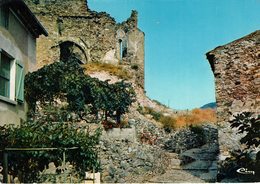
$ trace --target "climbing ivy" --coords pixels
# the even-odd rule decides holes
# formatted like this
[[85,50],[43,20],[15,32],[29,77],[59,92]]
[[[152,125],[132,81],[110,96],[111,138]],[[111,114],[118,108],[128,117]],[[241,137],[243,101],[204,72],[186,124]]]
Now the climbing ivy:
[[45,66],[37,71],[26,75],[25,82],[25,97],[29,105],[31,115],[35,114],[37,108],[37,104],[53,104],[57,99],[65,101],[68,105],[66,110],[73,112],[82,117],[88,113],[95,115],[96,118],[103,117],[105,120],[109,117],[115,119],[117,123],[120,123],[121,115],[127,112],[129,107],[135,100],[135,93],[130,83],[127,83],[123,81],[117,82],[113,84],[109,84],[109,81],[101,81],[95,78],[92,78],[84,73],[83,68],[74,60],[72,59],[66,62],[58,62]]

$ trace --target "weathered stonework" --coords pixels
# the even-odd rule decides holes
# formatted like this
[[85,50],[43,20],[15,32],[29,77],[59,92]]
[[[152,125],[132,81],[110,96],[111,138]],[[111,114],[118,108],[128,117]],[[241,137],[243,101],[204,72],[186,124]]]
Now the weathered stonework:
[[25,1],[49,32],[49,38],[40,37],[37,43],[37,55],[38,67],[64,59],[72,55],[83,63],[99,62],[103,63],[120,64],[128,66],[129,70],[134,65],[138,66],[138,70],[132,70],[135,74],[137,83],[144,88],[144,34],[137,26],[137,12],[133,10],[130,17],[124,22],[120,23],[116,23],[114,19],[108,14],[103,12],[98,13],[89,9],[85,0],[25,0]]
[[240,113],[244,111],[249,111],[259,115],[260,111],[260,32],[259,30],[239,39],[234,41],[226,45],[218,47],[215,49],[207,53],[207,58],[209,61],[215,77],[217,109],[217,115],[218,121],[221,125],[218,132],[219,138],[218,137],[220,151],[219,160],[219,167],[221,164],[221,160],[225,160],[229,156],[231,151],[241,149],[241,145],[239,141],[241,139],[241,135],[237,133],[236,129],[231,129],[228,121],[232,118],[234,114]]
[[254,112],[260,114],[260,32],[259,30],[242,38],[232,42],[226,45],[218,47],[215,49],[207,53],[207,59],[209,60],[213,72],[215,77],[216,90],[217,110],[218,122],[226,122],[230,119],[233,114],[238,113],[244,111],[249,111]]

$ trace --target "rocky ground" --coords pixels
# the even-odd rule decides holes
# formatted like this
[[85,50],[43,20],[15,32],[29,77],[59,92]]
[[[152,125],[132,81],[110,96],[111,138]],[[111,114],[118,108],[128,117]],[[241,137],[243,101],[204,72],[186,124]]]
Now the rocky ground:
[[[130,80],[135,90],[137,97],[137,102],[130,108],[130,112],[126,117],[132,130],[122,130],[121,134],[119,130],[112,130],[103,133],[100,143],[100,155],[102,168],[101,175],[101,181],[111,183],[123,182],[134,183],[146,182],[159,183],[164,182],[168,183],[177,182],[209,182],[216,181],[217,169],[216,161],[218,153],[217,130],[215,126],[211,124],[203,126],[203,137],[186,128],[166,133],[162,127],[162,125],[151,118],[141,115],[137,110],[138,106],[145,107],[150,107],[163,114],[172,115],[180,114],[184,112],[175,111],[148,98],[143,90],[135,84],[135,82]],[[116,82],[120,79],[104,71],[101,72],[91,73],[90,76],[98,78],[101,80],[110,80],[111,83]]]
[[[131,119],[130,123],[136,134],[136,139],[132,139],[130,135],[129,137],[124,136],[121,140],[119,135],[116,139],[115,137],[103,136],[100,145],[100,154],[102,169],[103,169],[101,177],[103,182],[109,182],[113,183],[118,182],[154,182],[159,183],[164,182],[168,183],[177,182],[212,182],[216,181],[217,169],[217,165],[216,160],[218,152],[217,133],[216,128],[212,125],[206,125],[202,127],[205,133],[205,141],[202,146],[191,141],[190,145],[188,140],[195,140],[196,138],[188,129],[182,129],[169,134],[165,133],[163,129],[159,128],[150,122],[142,120],[135,120]],[[147,141],[147,139],[142,139],[144,133],[150,132],[147,137],[152,139],[156,137],[156,141],[152,142]]]

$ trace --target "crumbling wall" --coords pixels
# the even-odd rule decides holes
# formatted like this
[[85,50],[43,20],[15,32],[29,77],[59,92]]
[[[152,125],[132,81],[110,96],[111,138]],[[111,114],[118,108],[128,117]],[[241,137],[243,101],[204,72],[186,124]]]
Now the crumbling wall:
[[140,86],[144,87],[144,33],[137,28],[138,15],[136,11],[132,11],[131,16],[124,22],[118,23],[108,14],[104,12],[98,13],[89,9],[85,0],[25,0],[25,1],[45,27],[48,30],[49,34],[48,38],[40,38],[37,43],[37,54],[38,68],[61,59],[61,52],[60,45],[64,42],[73,42],[82,53],[74,55],[84,55],[83,63],[96,62],[127,65],[129,70],[131,70],[135,64],[133,72],[137,82]]
[[34,13],[41,14],[46,14],[57,16],[84,16],[88,15],[89,11],[88,6],[86,1],[82,0],[24,0],[26,3]]
[[244,111],[249,111],[257,113],[260,113],[260,30],[253,33],[240,39],[223,46],[217,48],[207,53],[207,57],[211,65],[215,78],[218,122],[226,122],[230,119],[233,114],[238,113]]
[[223,46],[218,47],[212,51],[207,53],[207,57],[209,61],[215,78],[217,109],[217,117],[220,124],[219,128],[218,137],[220,152],[219,159],[219,163],[227,157],[229,157],[232,150],[236,150],[241,148],[241,145],[239,141],[241,137],[235,129],[231,129],[228,122],[234,114],[240,113],[246,111],[254,112],[256,114],[260,114],[260,31],[256,31],[256,32]]

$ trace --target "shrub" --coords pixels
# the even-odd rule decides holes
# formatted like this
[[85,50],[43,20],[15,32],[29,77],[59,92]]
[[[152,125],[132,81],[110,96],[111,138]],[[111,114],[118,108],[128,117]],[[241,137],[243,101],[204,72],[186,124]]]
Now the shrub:
[[240,140],[240,142],[246,146],[244,149],[239,150],[231,151],[231,157],[226,159],[222,164],[221,171],[223,173],[227,173],[227,175],[235,177],[237,176],[236,169],[240,168],[244,168],[248,170],[249,171],[253,171],[256,173],[249,178],[248,178],[246,182],[251,181],[249,182],[256,181],[260,182],[260,175],[259,171],[260,165],[260,153],[259,149],[260,145],[260,115],[257,116],[250,112],[245,112],[235,115],[233,120],[229,121],[231,128],[237,128],[238,130],[237,134],[243,134],[243,136]]
[[162,113],[154,110],[153,108],[149,107],[144,107],[144,114],[148,114],[152,115],[153,119],[157,121],[159,121],[160,117],[161,119]]
[[[83,177],[86,170],[100,169],[96,147],[99,142],[99,137],[101,133],[100,128],[94,133],[87,132],[85,127],[78,128],[75,124],[67,122],[55,122],[29,121],[22,124],[21,127],[16,127],[12,125],[7,125],[0,127],[0,149],[3,150],[8,147],[9,148],[58,148],[58,150],[50,151],[31,151],[11,153],[8,154],[8,158],[9,162],[8,169],[14,176],[18,176],[18,172],[22,172],[23,175],[22,182],[30,183],[39,181],[39,175],[50,162],[53,162],[57,165],[61,165],[62,159],[62,154],[65,148],[76,147],[79,149],[71,150],[66,152],[66,161],[67,161],[74,165],[75,168]],[[1,158],[3,158],[3,153],[0,152]],[[1,165],[3,164],[1,159],[0,161]]]
[[233,117],[235,118],[229,122],[232,129],[233,128],[238,128],[238,133],[240,134],[244,134],[245,132],[245,136],[240,140],[241,143],[246,145],[248,149],[249,148],[254,147],[259,147],[260,143],[260,115],[259,115],[256,117],[254,117],[253,113],[249,112],[244,112]]
[[163,127],[166,132],[170,132],[174,129],[176,128],[176,119],[170,116],[161,116],[159,120],[163,125]]
[[[7,147],[24,147],[28,148],[33,147],[56,147],[61,150],[70,147],[78,147],[78,149],[73,151],[67,156],[67,160],[74,165],[77,170],[83,175],[86,170],[99,169],[99,164],[95,148],[98,143],[98,138],[101,132],[98,130],[92,135],[85,131],[88,127],[78,127],[75,121],[79,120],[84,120],[89,121],[88,115],[94,116],[98,119],[100,117],[104,118],[106,122],[108,118],[114,119],[120,128],[121,116],[128,111],[129,106],[135,101],[135,95],[134,90],[130,83],[122,81],[110,85],[107,81],[100,81],[85,74],[80,65],[74,60],[70,60],[65,62],[58,62],[45,66],[37,71],[27,74],[25,80],[25,97],[29,105],[30,116],[29,121],[23,124],[20,128],[9,126],[0,128],[0,149]],[[26,152],[23,154],[15,154],[10,156],[10,171],[17,175],[17,171],[25,172],[25,180],[22,182],[32,182],[36,181],[40,171],[50,162],[59,160],[62,152],[60,151],[53,155],[47,153],[35,152]]]
[[197,136],[198,142],[201,144],[199,145],[204,145],[206,143],[204,130],[202,126],[196,125],[189,125],[189,128],[191,131],[192,132]]
[[144,109],[139,103],[138,106],[136,110],[140,113],[140,114],[145,115]]
[[101,122],[103,123],[102,124],[105,130],[108,130],[114,128],[118,128],[118,124],[117,124],[114,122],[106,120],[105,120]]
[[83,70],[75,60],[70,60],[65,63],[63,62],[59,62],[48,65],[32,73],[27,74],[25,80],[25,88],[26,90],[25,97],[29,105],[29,109],[32,115],[36,113],[37,107],[36,105],[39,101],[43,106],[46,104],[54,104],[55,100],[60,99],[67,104],[67,110],[76,113],[78,116],[87,121],[88,120],[82,117],[89,114],[96,116],[97,119],[101,113],[105,113],[100,117],[104,117],[106,121],[108,117],[114,118],[119,124],[121,116],[122,115],[127,112],[129,107],[135,100],[135,93],[133,88],[130,83],[127,83],[123,81],[117,82],[113,84],[109,84],[108,81],[101,81],[84,74]]
[[131,69],[136,70],[136,72],[139,68],[140,67],[136,64],[132,64],[134,65],[131,65]]

